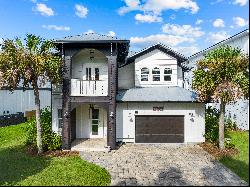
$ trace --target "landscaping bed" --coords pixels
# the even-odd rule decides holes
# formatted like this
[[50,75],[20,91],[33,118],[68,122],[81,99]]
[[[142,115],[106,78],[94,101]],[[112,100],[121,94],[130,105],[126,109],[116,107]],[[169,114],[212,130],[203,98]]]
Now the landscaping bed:
[[23,186],[27,185],[48,186],[69,186],[97,186],[105,186],[110,184],[110,175],[105,169],[90,163],[81,159],[77,152],[61,151],[49,151],[37,156],[36,152],[32,148],[25,145],[26,136],[26,132],[25,130],[28,124],[24,123],[19,125],[4,127],[0,127],[0,174],[0,186],[5,185],[14,185]]
[[225,135],[226,137],[230,138],[232,142],[235,146],[235,148],[227,148],[223,150],[221,150],[214,144],[207,142],[200,144],[201,147],[216,158],[218,160],[222,163],[229,168],[244,180],[248,182],[249,182],[249,132],[247,131],[241,131],[237,130],[239,131],[227,131]]

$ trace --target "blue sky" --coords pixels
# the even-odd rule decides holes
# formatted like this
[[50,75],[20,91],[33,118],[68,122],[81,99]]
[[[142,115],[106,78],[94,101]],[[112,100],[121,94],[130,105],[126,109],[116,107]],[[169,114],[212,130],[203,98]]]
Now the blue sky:
[[130,39],[131,43],[131,50],[138,50],[157,42],[161,42],[178,51],[188,56],[211,45],[229,37],[247,28],[249,24],[249,4],[248,0],[104,0],[10,0],[0,0],[0,38],[12,38],[16,36],[24,37],[25,33],[33,33],[49,39],[90,32],[95,32]]

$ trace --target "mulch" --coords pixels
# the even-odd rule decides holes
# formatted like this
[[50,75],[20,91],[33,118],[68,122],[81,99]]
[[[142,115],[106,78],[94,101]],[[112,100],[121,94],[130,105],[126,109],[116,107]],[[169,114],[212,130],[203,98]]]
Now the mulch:
[[232,156],[238,153],[239,153],[238,149],[234,148],[226,148],[222,150],[217,147],[216,144],[208,143],[210,142],[207,142],[199,144],[202,148],[210,154],[216,158],[214,159],[219,159],[226,156],[227,157]]
[[34,156],[42,156],[57,157],[64,157],[75,156],[79,156],[79,152],[77,151],[60,150],[48,151],[46,151],[38,155],[37,150],[34,146],[29,145],[29,146],[26,147],[26,151],[29,155]]

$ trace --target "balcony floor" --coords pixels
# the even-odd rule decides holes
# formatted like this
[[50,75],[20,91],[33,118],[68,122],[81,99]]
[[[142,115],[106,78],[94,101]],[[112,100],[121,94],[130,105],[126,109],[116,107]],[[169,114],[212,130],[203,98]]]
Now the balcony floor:
[[107,139],[105,138],[95,138],[91,139],[76,139],[72,142],[71,149],[73,151],[80,151],[87,152],[96,151],[105,152],[109,152],[110,150],[107,146]]

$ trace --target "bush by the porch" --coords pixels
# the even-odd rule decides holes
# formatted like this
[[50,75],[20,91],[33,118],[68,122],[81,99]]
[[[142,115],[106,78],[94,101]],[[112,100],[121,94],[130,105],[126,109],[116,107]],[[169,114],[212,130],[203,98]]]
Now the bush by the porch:
[[[49,108],[43,108],[41,112],[41,117],[42,137],[43,151],[52,150],[57,150],[61,149],[62,146],[61,141],[62,143],[61,136],[52,131],[52,117],[51,112]],[[37,142],[36,137],[37,139],[36,121],[35,118],[33,118],[26,123],[28,123],[27,130],[27,139],[26,143],[33,146],[37,148]]]

